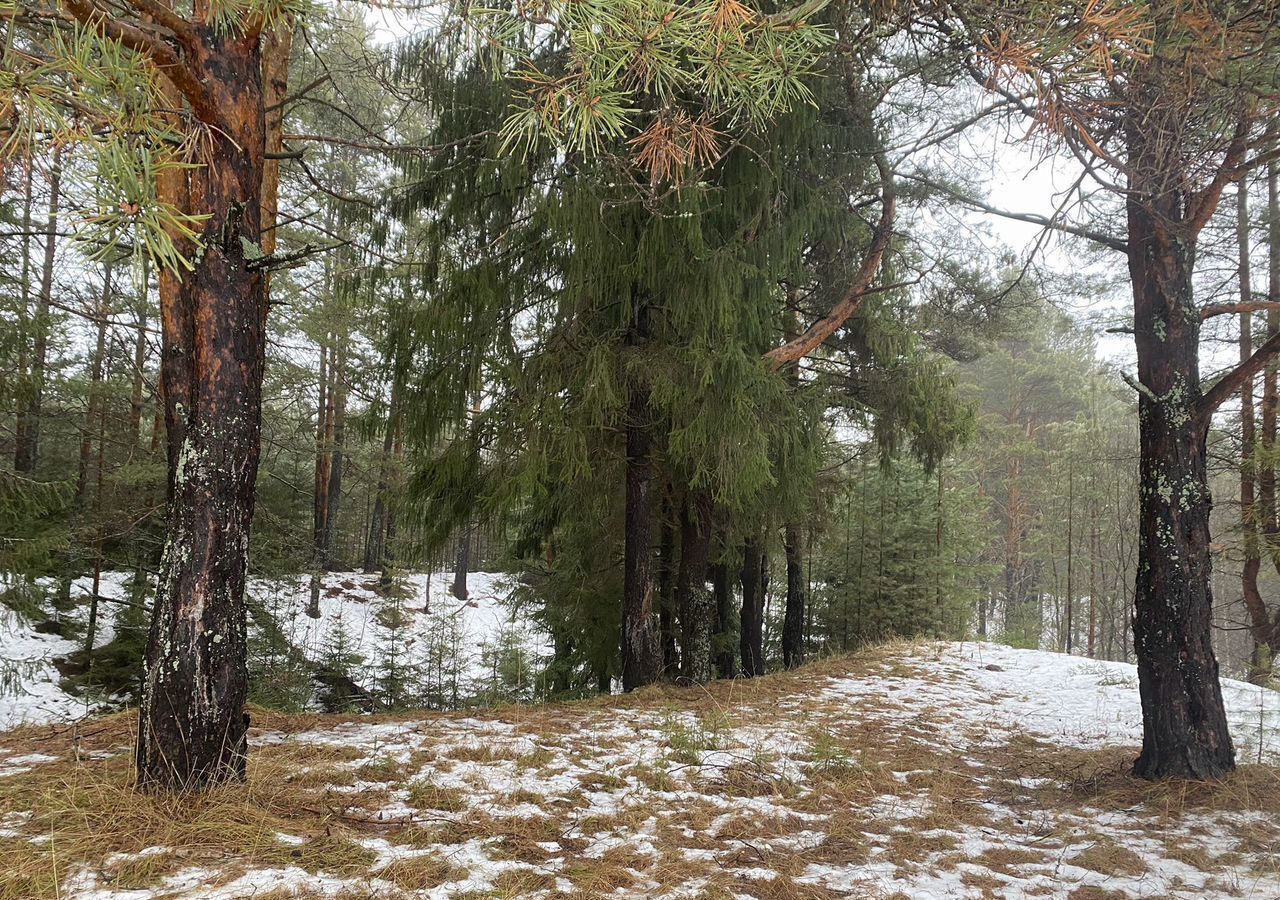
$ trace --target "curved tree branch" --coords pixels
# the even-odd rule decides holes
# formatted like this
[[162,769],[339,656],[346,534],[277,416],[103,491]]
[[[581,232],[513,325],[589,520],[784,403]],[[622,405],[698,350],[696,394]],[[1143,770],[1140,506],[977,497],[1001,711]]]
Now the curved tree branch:
[[1193,416],[1202,426],[1208,424],[1210,418],[1219,406],[1238,391],[1243,382],[1259,373],[1280,351],[1280,332],[1268,338],[1248,360],[1229,371],[1215,382],[1202,396],[1193,409]]
[[[104,38],[118,42],[124,47],[149,59],[164,76],[168,78],[187,100],[204,122],[216,122],[205,86],[184,57],[166,40],[148,31],[110,16],[92,0],[61,0],[62,4],[78,21]],[[175,34],[166,29],[157,29],[170,34],[174,42],[185,45],[190,36]]]
[[1252,300],[1245,302],[1207,304],[1200,309],[1202,321],[1216,316],[1268,311],[1280,311],[1280,301],[1266,300]]
[[843,296],[824,317],[811,324],[803,333],[766,353],[764,357],[771,369],[775,371],[806,356],[822,344],[858,311],[879,271],[891,240],[896,219],[896,191],[893,175],[884,152],[877,152],[874,157],[881,183],[881,215],[871,243],[851,284]]

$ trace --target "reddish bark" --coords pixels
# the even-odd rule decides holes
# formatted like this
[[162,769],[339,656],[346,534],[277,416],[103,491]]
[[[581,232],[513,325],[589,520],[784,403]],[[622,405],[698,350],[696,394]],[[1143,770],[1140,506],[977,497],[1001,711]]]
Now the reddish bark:
[[258,34],[190,24],[185,65],[199,74],[199,96],[182,93],[208,128],[209,165],[185,171],[183,182],[167,188],[180,197],[185,193],[190,213],[207,214],[193,271],[180,278],[168,274],[162,296],[162,376],[170,470],[167,533],[147,651],[137,750],[138,777],[142,786],[192,788],[244,777],[248,718],[243,709],[247,693],[244,586],[259,453],[261,397],[267,307],[265,277],[253,262],[261,236],[261,196],[265,145],[261,63]]

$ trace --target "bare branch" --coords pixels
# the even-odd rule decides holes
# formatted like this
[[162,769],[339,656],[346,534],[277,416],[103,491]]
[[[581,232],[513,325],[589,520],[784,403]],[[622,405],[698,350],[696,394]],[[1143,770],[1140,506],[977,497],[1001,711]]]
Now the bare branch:
[[481,131],[460,139],[436,145],[399,144],[388,142],[375,143],[358,141],[335,136],[302,134],[287,134],[282,136],[285,142],[314,142],[348,147],[356,149],[388,153],[410,153],[422,155],[432,155],[441,153],[497,133],[492,131]]
[[1262,300],[1244,302],[1209,304],[1201,308],[1201,319],[1206,320],[1216,316],[1268,311],[1280,311],[1280,301]]
[[1207,425],[1210,418],[1220,405],[1237,392],[1242,384],[1262,370],[1280,351],[1280,332],[1268,338],[1248,360],[1228,372],[1220,378],[1205,392],[1193,409],[1193,416],[1202,426]]
[[1192,229],[1192,234],[1198,234],[1204,227],[1217,208],[1222,194],[1226,186],[1240,177],[1239,167],[1248,150],[1248,137],[1252,116],[1246,110],[1240,116],[1223,160],[1214,177],[1207,186],[1193,195],[1188,205],[1187,223]]
[[1025,222],[1086,239],[1122,253],[1127,252],[1128,246],[1126,241],[1115,236],[1034,213],[1021,213],[999,209],[976,199],[960,193],[949,187],[919,175],[905,176],[943,193],[960,203],[979,211],[1016,221]]

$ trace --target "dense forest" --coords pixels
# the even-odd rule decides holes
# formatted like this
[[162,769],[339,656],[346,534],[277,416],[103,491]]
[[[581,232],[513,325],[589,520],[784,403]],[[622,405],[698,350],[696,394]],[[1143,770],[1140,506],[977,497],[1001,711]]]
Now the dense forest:
[[[281,0],[0,2],[0,602],[80,642],[61,673],[68,690],[141,708],[137,766],[143,783],[193,785],[244,773],[244,701],[297,710],[313,705],[315,678],[350,683],[364,708],[454,707],[756,676],[896,637],[975,638],[1138,665],[1147,729],[1139,775],[1220,776],[1233,766],[1217,673],[1267,683],[1280,642],[1280,530],[1276,494],[1280,413],[1280,170],[1274,76],[1280,12],[1273,3],[832,3],[761,9],[732,0],[407,8]],[[465,602],[479,572],[510,575],[507,609],[535,624],[536,647],[511,639],[485,659],[509,691],[461,693],[408,645],[435,645],[398,611],[420,573],[450,573],[450,594]],[[357,685],[342,641],[309,655],[289,646],[265,585],[306,582],[312,618],[337,574],[350,573],[388,599],[376,682]],[[996,204],[1008,166],[1066,182],[1020,209]],[[97,634],[98,604],[112,604],[109,641]],[[129,587],[122,598],[98,589],[108,576]]]

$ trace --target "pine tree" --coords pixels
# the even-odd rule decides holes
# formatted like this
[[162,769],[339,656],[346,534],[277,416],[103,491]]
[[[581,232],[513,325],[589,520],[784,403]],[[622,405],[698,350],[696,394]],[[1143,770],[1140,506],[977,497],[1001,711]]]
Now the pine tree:
[[[1272,84],[1270,53],[1280,28],[1277,10],[1267,3],[1240,19],[1233,8],[1198,9],[1193,16],[1179,3],[1152,4],[1103,22],[1098,38],[1117,51],[1103,58],[1064,37],[1092,13],[1089,4],[1057,4],[1031,0],[998,7],[965,3],[962,16],[942,27],[958,29],[975,49],[992,28],[1005,37],[996,53],[979,52],[975,75],[1009,98],[1030,87],[1032,97],[1017,108],[1054,129],[1066,148],[1112,171],[1103,182],[1123,201],[1128,232],[1122,238],[1099,228],[1066,227],[1126,257],[1133,300],[1140,443],[1140,536],[1134,631],[1144,717],[1144,744],[1134,771],[1145,778],[1221,777],[1235,766],[1211,638],[1212,605],[1206,437],[1214,411],[1280,350],[1280,336],[1266,342],[1249,359],[1207,388],[1200,381],[1199,345],[1203,312],[1195,301],[1193,287],[1197,243],[1228,185],[1257,161],[1249,158],[1266,118],[1252,98]],[[1034,72],[1010,61],[1035,57]]]

